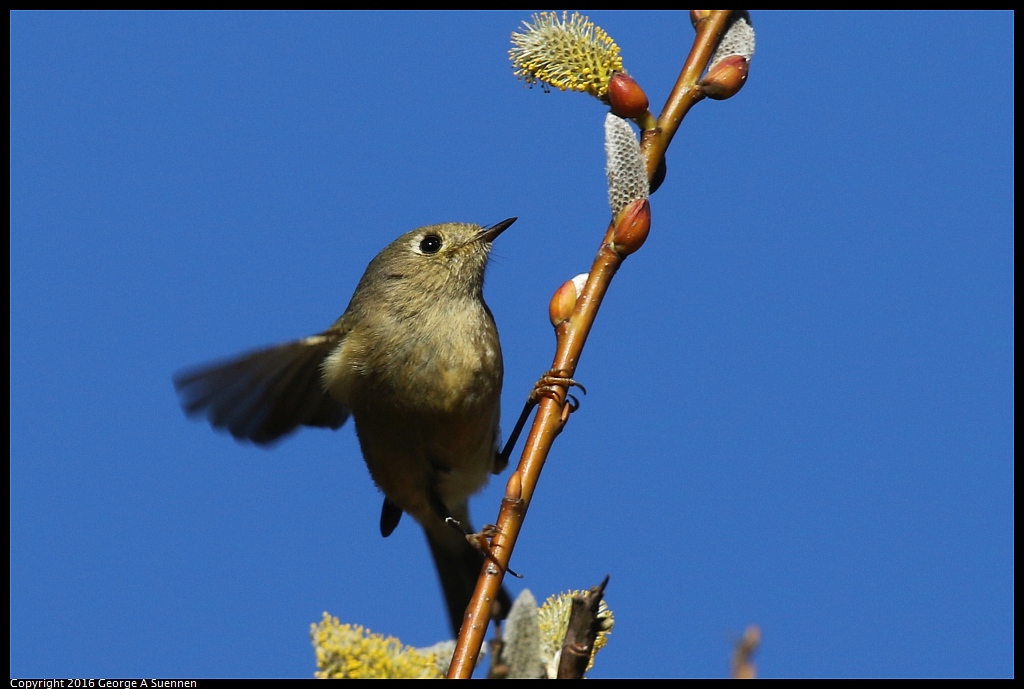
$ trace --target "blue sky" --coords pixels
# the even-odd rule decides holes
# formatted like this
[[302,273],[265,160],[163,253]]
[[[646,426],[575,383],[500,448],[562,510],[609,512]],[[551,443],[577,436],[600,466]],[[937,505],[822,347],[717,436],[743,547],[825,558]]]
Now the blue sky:
[[[340,314],[369,259],[403,231],[434,222],[520,220],[496,244],[485,293],[501,333],[506,365],[503,427],[510,430],[527,392],[554,354],[547,299],[564,280],[587,270],[608,220],[600,104],[586,96],[526,89],[512,77],[507,40],[526,13],[17,13],[10,15],[11,676],[311,676],[315,666],[307,630],[325,611],[421,646],[449,635],[426,545],[411,521],[386,540],[377,533],[380,497],[365,470],[352,429],[302,432],[269,451],[243,446],[182,415],[170,381],[182,367],[320,331]],[[618,623],[592,677],[725,676],[733,642],[750,622],[764,628],[758,666],[763,676],[1012,676],[1014,669],[1013,14],[754,13],[758,42],[748,83],[736,98],[697,105],[669,150],[668,179],[652,199],[652,236],[616,276],[577,371],[590,392],[553,448],[512,564],[538,598],[612,577],[606,596]],[[626,66],[660,109],[693,37],[686,13],[587,12],[622,46]],[[494,521],[504,477],[471,503],[476,523]]]

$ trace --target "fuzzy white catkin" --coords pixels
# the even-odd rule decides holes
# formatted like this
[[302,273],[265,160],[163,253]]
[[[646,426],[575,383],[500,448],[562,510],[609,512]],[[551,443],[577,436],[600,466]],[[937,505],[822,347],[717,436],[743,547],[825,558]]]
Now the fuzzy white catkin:
[[538,621],[539,610],[536,601],[529,589],[524,589],[513,604],[506,621],[504,636],[505,644],[503,656],[509,668],[509,679],[536,679],[544,676],[544,665],[541,654],[541,634]]
[[751,24],[746,19],[739,17],[732,23],[719,45],[710,62],[711,67],[721,60],[732,55],[740,55],[749,61],[754,53],[755,47],[755,33]]
[[605,121],[605,145],[607,160],[608,194],[613,216],[632,201],[649,197],[649,185],[646,168],[637,138],[632,128],[627,121],[609,112]]

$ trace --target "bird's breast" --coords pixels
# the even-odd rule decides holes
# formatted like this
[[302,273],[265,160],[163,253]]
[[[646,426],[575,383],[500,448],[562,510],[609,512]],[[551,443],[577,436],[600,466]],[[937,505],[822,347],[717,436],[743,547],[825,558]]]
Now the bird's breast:
[[324,363],[324,385],[351,409],[365,460],[375,481],[393,503],[423,522],[433,514],[428,495],[433,490],[445,503],[453,506],[481,488],[494,468],[499,431],[502,360],[497,333],[490,315],[482,305],[479,313],[464,314],[450,309],[439,317],[414,320],[398,335],[393,323],[377,327],[354,327]]
[[387,404],[415,413],[463,413],[481,405],[493,405],[500,396],[503,372],[500,344],[494,322],[481,303],[479,307],[458,309],[433,309],[402,320],[374,319],[350,331],[324,364],[324,384],[355,411],[365,401]]

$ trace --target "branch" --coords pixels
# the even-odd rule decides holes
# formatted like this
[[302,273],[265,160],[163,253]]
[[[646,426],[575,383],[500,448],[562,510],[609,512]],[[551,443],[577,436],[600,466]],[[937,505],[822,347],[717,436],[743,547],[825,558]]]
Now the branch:
[[[508,480],[497,523],[497,532],[491,542],[490,555],[484,566],[464,621],[448,674],[448,678],[470,678],[476,663],[490,619],[491,604],[497,595],[550,448],[569,418],[572,407],[566,404],[571,380],[602,301],[615,274],[626,257],[642,243],[645,233],[635,246],[623,246],[631,230],[628,226],[641,211],[633,204],[620,211],[609,225],[586,282],[576,299],[570,314],[555,326],[557,341],[556,352],[546,384],[534,391],[540,398],[538,410],[526,441],[520,463]],[[686,113],[705,96],[698,83],[727,28],[731,10],[712,11],[696,23],[696,39],[654,130],[646,131],[641,143],[648,179],[653,177]],[[644,198],[648,229],[649,225],[649,206]]]
[[669,146],[682,121],[693,106],[706,96],[699,82],[728,27],[732,12],[728,10],[711,11],[709,15],[697,21],[697,35],[688,57],[657,121],[657,129],[645,132],[641,145],[647,162],[648,176],[653,180],[657,169],[662,162]]
[[598,615],[604,592],[609,580],[607,576],[598,586],[592,587],[586,596],[573,596],[572,607],[560,658],[557,679],[582,679],[592,658],[596,639],[602,627],[602,622]]

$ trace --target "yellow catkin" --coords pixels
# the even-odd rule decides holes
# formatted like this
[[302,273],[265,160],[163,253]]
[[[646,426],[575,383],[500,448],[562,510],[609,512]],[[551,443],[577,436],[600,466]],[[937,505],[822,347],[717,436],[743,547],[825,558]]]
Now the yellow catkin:
[[315,650],[317,665],[316,677],[327,679],[442,678],[443,674],[435,654],[421,652],[414,648],[405,646],[396,638],[373,633],[358,625],[341,624],[339,620],[325,612],[321,623],[311,625],[311,637]]
[[610,79],[615,73],[624,71],[619,48],[606,32],[580,13],[544,13],[532,15],[533,24],[523,21],[524,31],[511,34],[513,47],[509,52],[515,75],[529,85],[540,83],[546,90],[549,85],[559,89],[585,92],[599,98],[605,97]]

